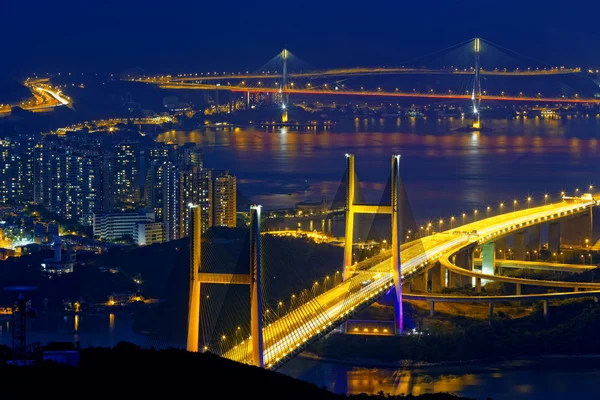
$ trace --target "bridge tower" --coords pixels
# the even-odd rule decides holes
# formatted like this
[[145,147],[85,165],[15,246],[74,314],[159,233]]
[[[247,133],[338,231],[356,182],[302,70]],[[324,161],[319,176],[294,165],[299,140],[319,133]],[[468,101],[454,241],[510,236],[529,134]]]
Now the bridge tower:
[[344,255],[343,278],[345,280],[350,278],[354,272],[354,268],[352,260],[354,231],[354,218],[356,214],[391,214],[392,241],[392,252],[391,265],[393,277],[393,281],[396,288],[395,309],[395,330],[396,334],[401,334],[403,330],[402,309],[402,281],[400,248],[402,235],[401,230],[400,211],[401,213],[400,190],[400,172],[399,168],[400,156],[396,155],[392,156],[391,185],[391,206],[363,204],[356,203],[355,195],[356,183],[355,177],[354,158],[354,154],[346,154],[347,169],[346,192],[346,221]]
[[480,71],[480,38],[474,38],[474,50],[475,62],[474,81],[472,95],[471,97],[473,105],[474,120],[473,124],[473,128],[477,129],[481,129],[480,116],[481,90]]
[[282,75],[282,84],[280,90],[281,97],[282,117],[282,123],[288,123],[288,109],[287,111],[289,97],[289,93],[287,92],[288,88],[288,77],[287,64],[289,56],[289,53],[287,49],[283,49],[281,54],[283,62]]
[[250,286],[251,330],[252,352],[252,362],[254,366],[264,367],[263,318],[261,291],[261,257],[260,234],[260,224],[261,206],[254,205],[250,207],[251,220],[250,231],[250,270],[248,274],[235,274],[202,272],[201,251],[201,207],[197,205],[190,205],[191,213],[192,235],[190,239],[190,295],[188,317],[187,350],[193,352],[197,352],[199,347],[200,311],[200,294],[201,284],[241,284]]

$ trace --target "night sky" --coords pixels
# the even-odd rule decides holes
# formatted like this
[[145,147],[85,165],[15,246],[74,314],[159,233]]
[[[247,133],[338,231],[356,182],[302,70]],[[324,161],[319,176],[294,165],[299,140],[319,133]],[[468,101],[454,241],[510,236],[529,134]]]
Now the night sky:
[[0,29],[4,38],[4,56],[0,68],[5,76],[21,77],[33,72],[60,71],[93,72],[117,72],[140,67],[149,72],[182,72],[233,69],[255,70],[285,46],[302,59],[316,67],[371,65],[391,65],[478,36],[553,64],[600,67],[600,1],[585,0],[573,2],[552,0],[406,1],[349,0],[345,1],[255,1],[223,0],[209,1],[107,0],[21,1],[1,0]]

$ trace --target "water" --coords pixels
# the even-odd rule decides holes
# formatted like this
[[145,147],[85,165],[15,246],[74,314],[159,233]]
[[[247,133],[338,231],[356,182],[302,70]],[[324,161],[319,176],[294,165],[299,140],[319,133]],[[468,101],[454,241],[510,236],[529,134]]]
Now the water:
[[417,395],[425,393],[446,392],[478,399],[511,400],[525,399],[529,400],[600,399],[600,387],[597,383],[600,378],[600,357],[548,357],[526,360],[438,367],[369,368],[319,361],[296,357],[281,367],[279,372],[310,382],[337,393],[372,393],[409,394]]
[[[518,207],[525,207],[524,200],[530,194],[539,205],[545,193],[557,200],[562,189],[572,193],[577,186],[582,190],[600,181],[597,177],[599,152],[600,118],[590,117],[554,120],[526,119],[486,121],[495,131],[474,134],[452,131],[466,122],[451,119],[433,120],[362,119],[338,125],[332,130],[312,130],[306,131],[241,129],[182,132],[174,131],[163,133],[158,140],[177,143],[192,141],[204,145],[206,165],[211,168],[228,169],[238,177],[238,189],[255,202],[269,208],[293,207],[298,201],[320,199],[322,195],[333,197],[345,172],[344,154],[350,152],[356,154],[356,171],[369,199],[377,202],[387,180],[393,153],[402,153],[401,169],[416,217],[423,220],[458,215],[479,208],[482,217],[488,204],[496,210],[500,201],[505,201],[507,209],[512,209],[512,199],[519,199]],[[530,399],[599,398],[600,359],[550,359],[438,368],[414,368],[395,373],[394,369],[379,368],[375,370],[296,358],[280,369],[286,374],[313,382],[336,392],[363,392],[420,393],[438,391],[447,391],[483,399]],[[37,320],[29,331],[29,341],[79,340],[82,345],[111,346],[123,339],[142,345],[144,338],[132,332],[130,316],[116,314],[112,321],[109,315],[80,315],[77,329],[74,315],[53,317],[45,324]],[[0,343],[10,343],[11,338],[5,321],[0,321]],[[306,180],[311,187],[306,191]]]
[[[445,218],[467,212],[467,218],[473,218],[473,209],[478,208],[481,216],[488,205],[497,211],[500,202],[507,203],[505,211],[512,209],[513,198],[518,200],[517,208],[525,206],[527,195],[533,198],[531,205],[543,203],[544,194],[548,192],[550,201],[558,198],[562,189],[572,194],[577,187],[582,191],[597,181],[597,161],[599,153],[600,118],[594,116],[585,118],[491,120],[486,123],[495,131],[478,133],[457,132],[452,130],[466,123],[458,119],[427,120],[419,119],[369,119],[350,121],[329,130],[296,131],[283,129],[270,130],[245,129],[194,131],[190,132],[170,131],[159,136],[159,140],[176,143],[191,141],[202,144],[205,150],[205,164],[210,168],[228,169],[238,177],[238,188],[254,202],[268,208],[292,207],[304,199],[319,200],[323,194],[332,199],[339,187],[345,168],[344,153],[356,154],[356,172],[368,201],[378,202],[389,174],[392,154],[402,154],[401,169],[415,216],[420,220]],[[306,192],[306,181],[311,187]]]
[[[103,314],[92,314],[83,313],[63,315],[59,314],[39,315],[35,318],[28,320],[27,331],[27,343],[32,344],[37,342],[44,344],[51,342],[79,342],[81,347],[95,346],[106,347],[111,347],[122,341],[127,341],[140,345],[144,344],[144,336],[136,334],[133,330],[133,320],[131,315],[119,313]],[[12,345],[11,319],[3,315],[0,319],[0,344]]]
[[[526,196],[532,196],[532,205],[544,203],[544,193],[549,195],[548,201],[557,200],[564,189],[572,195],[577,187],[583,192],[591,185],[599,184],[598,169],[600,119],[594,116],[585,118],[491,120],[483,123],[496,130],[478,133],[466,133],[453,130],[467,123],[458,119],[376,119],[360,119],[337,125],[331,130],[294,131],[285,129],[261,130],[250,128],[185,132],[171,131],[160,136],[158,140],[176,143],[195,142],[204,145],[206,165],[211,168],[228,169],[238,177],[238,188],[255,202],[269,208],[293,207],[299,201],[320,199],[322,195],[333,197],[344,174],[344,153],[356,154],[356,172],[369,200],[377,202],[389,174],[392,154],[402,154],[401,169],[415,216],[419,220],[445,218],[454,214],[459,222],[463,212],[467,212],[466,223],[472,218],[475,207],[483,217],[489,204],[492,213],[498,212],[500,202],[506,203],[504,212],[512,210],[514,198],[518,200],[517,208],[526,206]],[[397,373],[395,369],[369,369],[297,358],[282,367],[282,372],[341,393],[363,392],[418,393],[446,391],[482,399],[531,399],[600,398],[600,387],[597,383],[600,376],[599,359],[550,359],[438,368],[410,368]],[[305,191],[306,181],[311,189]]]

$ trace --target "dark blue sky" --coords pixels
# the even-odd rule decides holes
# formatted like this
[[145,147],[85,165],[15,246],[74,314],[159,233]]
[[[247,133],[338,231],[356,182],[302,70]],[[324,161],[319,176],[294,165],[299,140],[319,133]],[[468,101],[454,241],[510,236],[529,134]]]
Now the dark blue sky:
[[4,55],[9,55],[0,64],[0,70],[15,76],[23,76],[33,71],[119,71],[139,67],[151,72],[160,71],[175,72],[234,69],[257,69],[284,46],[315,67],[393,64],[478,36],[553,64],[600,66],[600,1],[513,0],[379,1],[373,0],[321,1],[219,0],[203,1],[113,0],[1,1],[0,26],[4,39]]

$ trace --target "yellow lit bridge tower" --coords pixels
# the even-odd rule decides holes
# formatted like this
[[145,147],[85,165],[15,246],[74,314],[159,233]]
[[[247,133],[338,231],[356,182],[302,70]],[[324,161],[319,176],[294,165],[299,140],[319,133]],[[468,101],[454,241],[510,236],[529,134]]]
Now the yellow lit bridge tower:
[[403,330],[402,309],[402,279],[400,249],[402,235],[400,218],[401,212],[401,202],[400,195],[401,191],[399,163],[400,161],[400,155],[396,155],[392,156],[391,172],[391,206],[362,204],[357,204],[355,198],[356,183],[355,179],[354,158],[354,154],[346,154],[347,169],[346,194],[346,222],[344,255],[343,278],[345,280],[351,277],[354,272],[354,266],[352,261],[354,229],[354,218],[356,214],[391,214],[392,246],[391,271],[393,277],[393,281],[396,289],[395,304],[395,330],[396,334],[401,334]]
[[283,60],[282,77],[282,84],[280,90],[281,97],[282,117],[282,123],[288,123],[288,109],[287,111],[289,97],[288,88],[288,76],[287,65],[289,54],[288,50],[284,49],[281,54]]
[[475,38],[474,41],[475,68],[474,73],[474,81],[472,95],[471,97],[473,105],[474,120],[473,124],[473,128],[477,129],[481,129],[480,114],[481,92],[480,69],[480,49],[481,51],[480,42],[480,38]]

